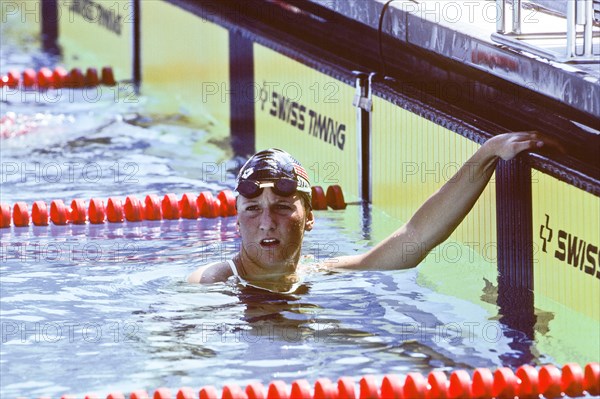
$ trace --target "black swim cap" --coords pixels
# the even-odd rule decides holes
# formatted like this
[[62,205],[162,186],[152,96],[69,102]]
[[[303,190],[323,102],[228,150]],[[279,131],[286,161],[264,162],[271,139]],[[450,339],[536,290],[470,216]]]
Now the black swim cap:
[[240,170],[236,180],[238,189],[240,186],[240,182],[246,180],[258,182],[274,182],[280,179],[291,179],[297,182],[296,191],[307,193],[310,198],[311,192],[311,187],[308,175],[300,163],[288,153],[282,150],[274,148],[270,148],[259,152],[253,155],[244,165]]

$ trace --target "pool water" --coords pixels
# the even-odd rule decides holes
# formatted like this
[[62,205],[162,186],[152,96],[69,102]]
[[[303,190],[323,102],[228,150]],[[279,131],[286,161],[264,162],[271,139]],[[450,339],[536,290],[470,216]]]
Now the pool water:
[[[76,395],[166,387],[215,385],[282,380],[352,377],[418,371],[468,369],[553,361],[535,349],[535,342],[520,332],[503,325],[490,307],[445,295],[420,282],[419,271],[326,273],[309,267],[300,290],[288,296],[240,286],[234,281],[206,286],[187,284],[184,279],[199,266],[232,256],[241,244],[234,218],[16,228],[0,230],[1,247],[0,280],[2,339],[0,354],[1,398]],[[211,140],[210,133],[189,124],[185,115],[163,115],[146,112],[144,96],[118,95],[108,89],[92,101],[83,90],[63,91],[57,101],[33,94],[14,93],[2,99],[2,117],[11,118],[16,136],[2,140],[2,203],[63,200],[68,204],[71,199],[116,196],[158,194],[209,191],[215,192],[232,187],[236,161],[227,142]],[[352,254],[370,247],[374,243],[362,214],[377,213],[363,205],[351,205],[346,211],[318,211],[316,229],[308,234],[302,252],[320,263],[338,254]],[[53,65],[56,57],[40,52],[35,38],[26,35],[3,26],[1,71]],[[223,173],[207,175],[207,166],[215,166]],[[349,226],[348,219],[362,221]]]

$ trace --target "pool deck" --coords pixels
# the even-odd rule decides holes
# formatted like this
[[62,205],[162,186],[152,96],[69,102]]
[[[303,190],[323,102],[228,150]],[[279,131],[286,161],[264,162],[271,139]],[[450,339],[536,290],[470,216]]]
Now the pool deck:
[[[600,118],[600,39],[598,25],[594,26],[593,57],[584,62],[564,62],[543,58],[521,50],[513,49],[492,39],[511,39],[510,36],[496,35],[496,1],[439,0],[398,0],[390,3],[385,15],[382,31],[401,42],[409,44],[472,67],[556,100],[596,118]],[[381,12],[388,0],[309,0],[344,16],[378,30]],[[566,18],[544,11],[525,2],[522,11],[522,34],[557,32],[566,32],[567,23]],[[538,47],[544,53],[561,55],[566,52],[566,37],[557,37],[549,39],[530,38],[518,42]],[[592,129],[592,133],[600,134],[600,131]],[[581,48],[579,39],[576,47]],[[512,14],[510,8],[506,14]]]

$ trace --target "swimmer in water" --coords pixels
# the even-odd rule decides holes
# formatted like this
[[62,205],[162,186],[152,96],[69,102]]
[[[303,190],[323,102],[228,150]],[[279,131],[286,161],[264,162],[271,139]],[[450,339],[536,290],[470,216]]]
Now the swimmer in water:
[[[188,281],[194,283],[209,283],[224,282],[234,275],[245,284],[280,292],[285,291],[290,292],[297,281],[296,273],[301,256],[301,248],[305,232],[313,229],[315,220],[311,205],[311,188],[307,173],[297,160],[284,151],[273,148],[255,153],[238,172],[236,189],[237,223],[241,238],[241,249],[232,259],[200,267],[189,276]],[[433,248],[446,240],[469,212],[490,180],[499,159],[510,160],[522,152],[540,150],[546,143],[537,132],[516,132],[498,135],[488,140],[448,182],[426,200],[406,224],[365,253],[329,259],[322,267],[339,270],[391,270],[412,268],[418,265]],[[417,244],[421,251],[407,253],[403,251],[407,244]]]

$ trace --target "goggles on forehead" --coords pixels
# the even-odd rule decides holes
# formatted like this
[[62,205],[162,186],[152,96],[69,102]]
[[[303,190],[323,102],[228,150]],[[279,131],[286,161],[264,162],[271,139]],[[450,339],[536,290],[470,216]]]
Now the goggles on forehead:
[[298,184],[297,180],[288,178],[280,178],[274,181],[260,182],[253,180],[239,180],[236,190],[239,194],[249,199],[257,197],[262,193],[264,188],[271,187],[275,194],[285,197],[289,197],[296,192],[298,188]]

